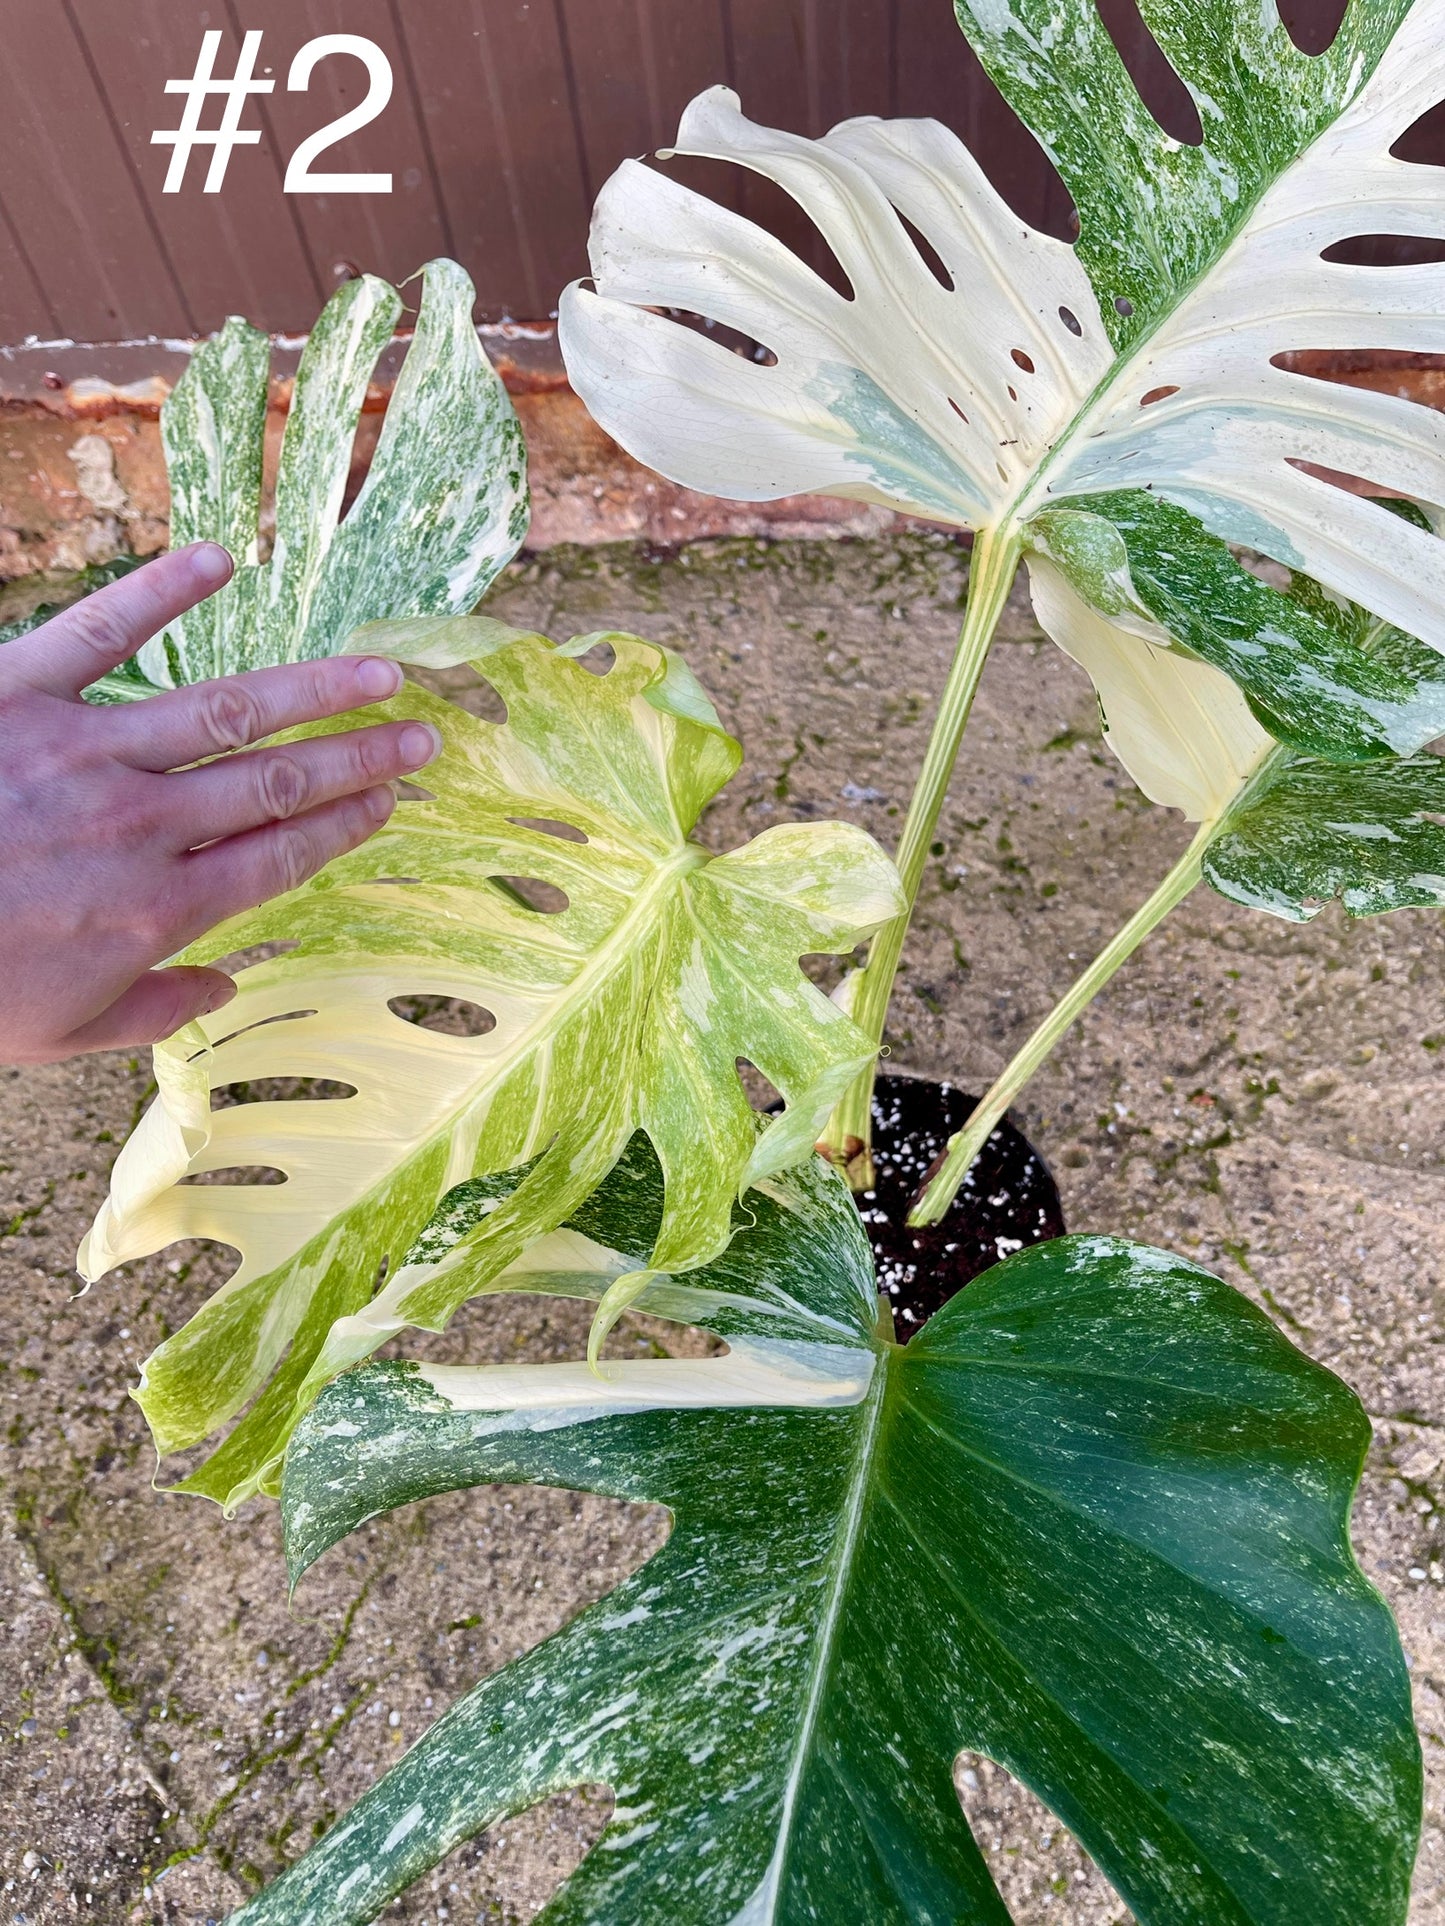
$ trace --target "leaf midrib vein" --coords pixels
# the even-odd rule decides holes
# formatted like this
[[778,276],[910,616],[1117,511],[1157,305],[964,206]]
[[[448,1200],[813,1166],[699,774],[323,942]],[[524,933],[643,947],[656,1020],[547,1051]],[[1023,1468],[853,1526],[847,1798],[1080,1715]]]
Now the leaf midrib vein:
[[777,1863],[777,1882],[769,1900],[769,1920],[777,1921],[783,1872],[787,1861],[794,1810],[803,1775],[811,1756],[814,1734],[832,1667],[833,1644],[852,1572],[854,1554],[870,1492],[874,1488],[873,1467],[874,1446],[884,1409],[890,1360],[887,1351],[881,1351],[876,1362],[865,1420],[855,1449],[854,1472],[847,1506],[835,1538],[836,1567],[822,1624],[816,1643],[806,1698],[777,1825],[777,1836],[781,1850]]
[[[997,516],[992,526],[1018,525],[1027,520],[1031,498],[1038,497],[1040,507],[1049,502],[1048,477],[1058,469],[1063,452],[1077,441],[1084,428],[1136,368],[1149,344],[1154,342],[1195,293],[1205,287],[1211,276],[1251,227],[1255,212],[1280,182],[1305,163],[1312,149],[1335,129],[1361,96],[1370,76],[1366,74],[1352,95],[1277,174],[1262,184],[1252,198],[1241,203],[1237,219],[1186,286],[1178,288],[1169,280],[1173,298],[1113,361],[1012,500]],[[1098,303],[1098,291],[1088,277]]]

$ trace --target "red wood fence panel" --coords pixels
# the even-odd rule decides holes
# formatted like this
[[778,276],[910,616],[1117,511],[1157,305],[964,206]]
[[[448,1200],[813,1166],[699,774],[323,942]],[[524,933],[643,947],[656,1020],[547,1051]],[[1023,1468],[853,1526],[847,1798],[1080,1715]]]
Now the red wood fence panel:
[[[587,215],[598,187],[620,160],[667,144],[686,99],[714,81],[734,85],[751,115],[813,135],[852,113],[930,114],[957,128],[1020,214],[1061,234],[1069,232],[1069,198],[1041,152],[991,86],[957,30],[948,0],[207,0],[0,0],[0,345],[35,337],[103,341],[202,333],[237,311],[276,331],[304,330],[337,280],[363,269],[400,281],[435,252],[454,253],[475,276],[483,318],[545,318],[565,281],[584,270]],[[192,74],[206,29],[222,31],[217,76],[233,73],[246,29],[263,33],[258,69],[276,90],[247,102],[241,121],[263,139],[233,152],[222,192],[202,192],[210,150],[196,150],[180,193],[162,192],[172,150],[151,144],[152,129],[176,127],[185,102],[163,84]],[[390,171],[390,195],[284,194],[285,163],[300,139],[364,98],[369,81],[360,61],[339,55],[321,62],[305,94],[284,87],[293,54],[315,35],[361,34],[385,50],[395,85],[384,113],[317,161],[326,171]],[[1193,108],[1141,21],[1135,0],[1098,0],[1123,57],[1169,131],[1187,137]],[[696,164],[683,172],[775,229],[827,271],[826,249],[787,197],[749,176]],[[1344,0],[1284,0],[1292,31],[1326,45]],[[1445,160],[1445,117],[1415,140],[1410,157]],[[221,103],[212,99],[201,124],[215,126]]]

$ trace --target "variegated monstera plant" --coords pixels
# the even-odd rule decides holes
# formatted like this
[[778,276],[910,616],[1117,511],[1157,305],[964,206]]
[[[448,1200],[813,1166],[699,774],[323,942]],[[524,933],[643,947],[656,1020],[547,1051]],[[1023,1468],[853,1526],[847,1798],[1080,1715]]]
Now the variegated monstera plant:
[[[1081,1235],[1019,1251],[947,1305],[905,1349],[895,1344],[846,1182],[810,1145],[867,1136],[872,1066],[911,904],[993,630],[1022,558],[1041,623],[1095,680],[1109,742],[1145,793],[1200,825],[1184,858],[1072,989],[979,1108],[919,1208],[938,1217],[1006,1102],[1099,986],[1201,875],[1238,902],[1299,921],[1336,896],[1353,915],[1445,901],[1445,770],[1425,747],[1445,730],[1445,428],[1412,402],[1321,384],[1290,362],[1308,348],[1445,349],[1445,266],[1363,268],[1329,257],[1337,242],[1381,232],[1445,240],[1440,175],[1393,156],[1405,129],[1445,95],[1445,0],[1354,0],[1328,53],[1300,53],[1266,0],[1140,0],[1140,11],[1199,108],[1201,143],[1169,140],[1144,109],[1090,0],[959,0],[962,30],[1074,194],[1076,246],[1030,231],[941,126],[858,120],[815,142],[753,125],[721,88],[687,110],[676,151],[734,161],[779,182],[815,221],[849,283],[840,293],[742,217],[629,162],[598,201],[590,285],[567,290],[561,327],[572,380],[601,423],[655,469],[700,489],[750,499],[821,489],[974,530],[970,604],[895,869],[862,834],[839,825],[784,826],[716,856],[692,832],[739,754],[684,664],[659,646],[613,634],[611,670],[467,612],[523,534],[521,455],[507,401],[476,347],[464,277],[437,263],[368,485],[338,522],[354,409],[395,309],[377,282],[345,288],[320,321],[297,380],[268,561],[256,555],[264,344],[237,324],[200,352],[165,415],[179,533],[223,538],[252,565],[111,693],[345,645],[476,667],[507,703],[506,723],[482,722],[414,688],[394,705],[438,725],[446,748],[382,834],[291,896],[215,933],[193,959],[289,944],[242,970],[237,1001],[158,1050],[159,1098],[126,1148],[81,1262],[89,1275],[187,1236],[235,1247],[231,1281],[147,1362],[139,1396],[164,1451],[221,1439],[181,1485],[224,1501],[280,1490],[293,1578],[361,1521],[433,1493],[502,1480],[563,1484],[670,1507],[670,1540],[623,1588],[465,1697],[305,1856],[243,1911],[247,1926],[359,1926],[465,1837],[553,1791],[602,1780],[616,1801],[603,1837],[544,1912],[554,1926],[1005,1926],[1009,1915],[959,1809],[950,1764],[964,1745],[1002,1761],[1074,1829],[1145,1926],[1396,1926],[1406,1918],[1422,1782],[1396,1630],[1351,1555],[1347,1517],[1369,1430],[1357,1400],[1220,1281],[1159,1250]],[[498,1289],[596,1300],[593,1354],[572,1364],[471,1368],[359,1361],[408,1327],[439,1329],[465,1297]],[[601,1364],[596,1342],[627,1303],[707,1329],[726,1347],[708,1358]],[[333,1079],[350,1099],[211,1107],[224,1085],[276,1075]],[[412,996],[462,997],[491,1015],[484,1035],[436,1035],[396,1014]],[[847,953],[872,936],[867,963],[830,1003],[798,971],[805,952]],[[257,1163],[281,1169],[284,1187],[186,1186],[186,1176]],[[741,1098],[736,1061],[756,1063],[786,1099],[765,1122]],[[725,323],[771,351],[744,361],[663,310]]]
[[[1417,753],[1445,729],[1445,552],[1432,520],[1445,496],[1445,433],[1438,416],[1397,397],[1324,385],[1287,364],[1300,349],[1445,349],[1445,275],[1438,266],[1366,269],[1326,258],[1335,244],[1374,233],[1445,239],[1439,170],[1397,160],[1391,148],[1445,92],[1445,9],[1438,0],[1353,0],[1327,54],[1300,53],[1268,0],[1143,0],[1140,12],[1197,104],[1204,140],[1192,147],[1165,136],[1141,103],[1092,0],[959,0],[959,21],[986,69],[1056,163],[1078,209],[1075,247],[1031,230],[1000,200],[963,144],[936,122],[853,120],[815,142],[752,124],[720,87],[685,112],[675,151],[735,162],[778,182],[813,220],[850,283],[840,294],[747,220],[630,161],[600,195],[591,235],[594,285],[566,291],[561,327],[572,380],[603,427],[664,475],[716,494],[756,500],[807,489],[873,501],[976,531],[968,616],[897,860],[914,895],[986,651],[1022,555],[1041,624],[1095,680],[1109,742],[1145,794],[1201,825],[1182,863],[984,1100],[922,1204],[921,1221],[941,1217],[978,1149],[1038,1059],[1133,946],[1204,874],[1233,899],[1302,921],[1336,895],[1354,915],[1445,900],[1445,848],[1430,818],[1445,798],[1440,766]],[[868,1034],[879,1039],[907,918],[877,941],[850,1004]],[[701,313],[762,343],[776,365],[744,360],[655,310]],[[1244,570],[1225,544],[1245,545],[1293,572],[1289,588],[1271,588]],[[838,1126],[867,1139],[870,1070],[844,1107]],[[948,277],[943,287],[904,224],[922,234]]]

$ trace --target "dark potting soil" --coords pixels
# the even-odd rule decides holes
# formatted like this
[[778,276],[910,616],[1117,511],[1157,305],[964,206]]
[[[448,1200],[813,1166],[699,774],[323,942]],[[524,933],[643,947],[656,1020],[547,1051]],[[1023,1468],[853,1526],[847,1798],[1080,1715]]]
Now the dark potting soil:
[[906,1215],[926,1176],[975,1106],[978,1099],[947,1084],[913,1076],[879,1075],[873,1102],[875,1188],[856,1199],[874,1252],[879,1289],[891,1298],[898,1341],[905,1341],[960,1288],[1011,1253],[1033,1243],[1062,1235],[1065,1228],[1057,1187],[1044,1161],[1015,1127],[1005,1120],[994,1129],[944,1219],[935,1225],[910,1229]]

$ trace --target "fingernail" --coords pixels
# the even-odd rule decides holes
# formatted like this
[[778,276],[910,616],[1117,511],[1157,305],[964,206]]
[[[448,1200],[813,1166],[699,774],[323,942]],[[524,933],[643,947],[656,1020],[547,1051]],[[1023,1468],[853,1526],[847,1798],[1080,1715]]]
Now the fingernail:
[[382,785],[363,793],[362,800],[369,813],[378,826],[384,823],[392,813],[396,800],[395,792],[388,786]]
[[211,1013],[222,1008],[233,1000],[237,993],[237,987],[234,981],[228,978],[223,983],[219,983],[210,991],[203,1009],[203,1014]]
[[412,770],[418,769],[431,761],[442,751],[442,741],[439,731],[431,725],[412,723],[403,730],[399,742],[399,749],[406,768]]
[[377,657],[364,657],[357,660],[354,670],[357,687],[370,699],[380,699],[395,694],[402,685],[403,674],[399,665],[393,661]]
[[206,541],[193,544],[187,552],[191,571],[198,581],[213,589],[221,586],[229,579],[233,571],[233,560],[228,551],[218,543]]

